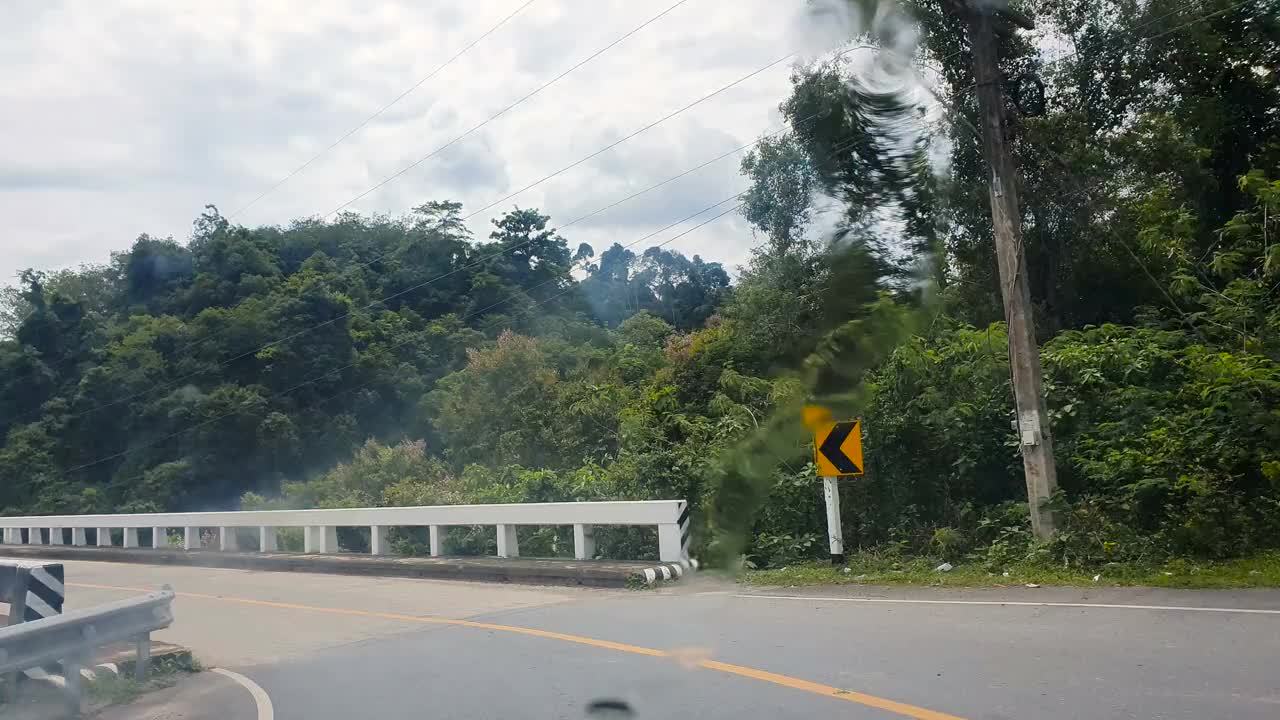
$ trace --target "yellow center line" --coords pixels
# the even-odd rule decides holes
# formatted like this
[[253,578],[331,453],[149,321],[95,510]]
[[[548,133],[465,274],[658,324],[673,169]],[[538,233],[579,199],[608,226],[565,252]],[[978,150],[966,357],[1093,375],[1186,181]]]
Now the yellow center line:
[[[513,633],[653,657],[673,657],[672,652],[576,635],[516,626],[458,619],[317,606],[230,596],[176,591],[176,597],[217,601],[263,607],[400,621],[410,623],[454,626]],[[696,665],[703,668],[825,696],[887,711],[918,720],[965,720],[957,716],[883,698],[754,668],[712,660],[699,660]],[[90,589],[145,593],[155,589],[83,583],[65,583],[69,586]]]

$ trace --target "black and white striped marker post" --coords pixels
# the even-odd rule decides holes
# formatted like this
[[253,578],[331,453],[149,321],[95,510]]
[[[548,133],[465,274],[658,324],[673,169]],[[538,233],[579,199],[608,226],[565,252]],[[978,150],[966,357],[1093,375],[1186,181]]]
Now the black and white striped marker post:
[[681,539],[681,553],[680,557],[682,561],[688,561],[690,556],[689,552],[691,540],[691,515],[690,506],[686,503],[682,503],[682,509],[678,521]]
[[10,606],[9,625],[50,617],[62,613],[65,597],[65,580],[64,569],[62,563],[0,559],[0,601],[8,602]]
[[[12,625],[48,618],[62,613],[65,599],[65,575],[62,563],[6,559],[0,558],[0,602],[7,602],[9,606],[8,624]],[[48,673],[44,668],[31,668],[22,674],[29,677],[39,677]],[[11,692],[19,676],[15,673],[6,677],[6,692]]]

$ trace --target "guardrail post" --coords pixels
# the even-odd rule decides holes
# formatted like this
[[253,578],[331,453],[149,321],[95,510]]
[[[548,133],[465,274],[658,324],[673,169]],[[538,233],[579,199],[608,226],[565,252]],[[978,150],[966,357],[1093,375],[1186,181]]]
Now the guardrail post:
[[83,666],[83,658],[73,655],[62,661],[62,668],[65,681],[64,690],[68,716],[74,718],[80,717],[82,710],[82,700],[83,678],[80,671]]
[[383,555],[388,554],[388,528],[384,526],[379,526],[375,525],[370,527],[371,533],[371,555]]
[[574,524],[574,542],[575,558],[581,560],[591,559],[595,557],[595,542],[593,526],[585,524]]
[[192,550],[201,548],[200,528],[196,527],[184,527],[183,546],[184,550]]
[[40,528],[28,528],[28,544],[33,545],[44,545]]
[[263,526],[259,528],[259,552],[276,552],[278,549],[278,539],[276,529],[273,527]]
[[112,545],[112,541],[110,528],[97,528],[96,546],[106,546],[108,547]]
[[64,545],[62,528],[48,528],[49,538],[49,545]]
[[518,542],[515,525],[498,524],[497,527],[497,551],[498,557],[506,558],[519,556]]
[[152,527],[152,549],[161,549],[167,547],[167,528],[163,527]]
[[136,680],[140,682],[145,681],[147,676],[151,654],[151,641],[149,633],[143,633],[136,638],[136,652],[135,675]]
[[72,546],[82,547],[87,545],[85,528],[72,528]]
[[219,549],[222,551],[234,551],[238,550],[238,539],[234,527],[219,527]]
[[5,544],[19,544],[20,538],[19,532],[14,528],[5,528],[3,534],[3,540]]
[[138,528],[123,528],[123,548],[139,548],[138,532]]
[[429,539],[430,555],[437,557],[443,555],[443,549],[440,536],[440,526],[432,525],[429,528]]
[[659,558],[661,562],[677,562],[682,560],[682,538],[679,524],[675,523],[658,524]]

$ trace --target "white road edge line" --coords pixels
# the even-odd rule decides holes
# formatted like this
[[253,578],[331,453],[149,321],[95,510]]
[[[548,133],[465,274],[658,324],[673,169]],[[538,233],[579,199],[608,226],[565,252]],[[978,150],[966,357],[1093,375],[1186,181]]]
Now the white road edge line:
[[871,598],[846,598],[811,596],[767,595],[755,594],[735,594],[736,598],[822,602],[848,602],[863,603],[997,606],[1055,607],[1147,610],[1158,611],[1177,611],[1280,615],[1280,610],[1272,609],[1232,608],[1153,605],[1119,604],[1075,602],[992,601]]
[[274,720],[274,710],[272,702],[265,690],[251,679],[239,673],[221,668],[211,668],[212,672],[228,677],[242,686],[252,695],[257,707],[257,720]]

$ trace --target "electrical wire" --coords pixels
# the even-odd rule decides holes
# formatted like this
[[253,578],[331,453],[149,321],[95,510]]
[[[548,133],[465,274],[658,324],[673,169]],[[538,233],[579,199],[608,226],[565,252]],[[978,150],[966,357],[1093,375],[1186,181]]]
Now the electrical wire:
[[462,219],[466,221],[490,209],[596,157],[664,122],[764,72],[769,69],[794,57],[795,53],[789,53],[761,67],[670,113],[595,151],[504,196],[472,212]]
[[438,74],[535,2],[537,0],[528,0],[518,7],[435,68],[429,73],[339,137],[325,148],[321,150],[241,207],[227,216],[229,220],[243,213],[311,165],[315,161],[335,148]]
[[445,143],[367,189],[322,215],[323,218],[335,215],[354,203],[393,181],[502,116],[508,112],[629,38],[687,2],[689,0],[679,0],[673,4],[634,28],[630,30],[556,76]]

